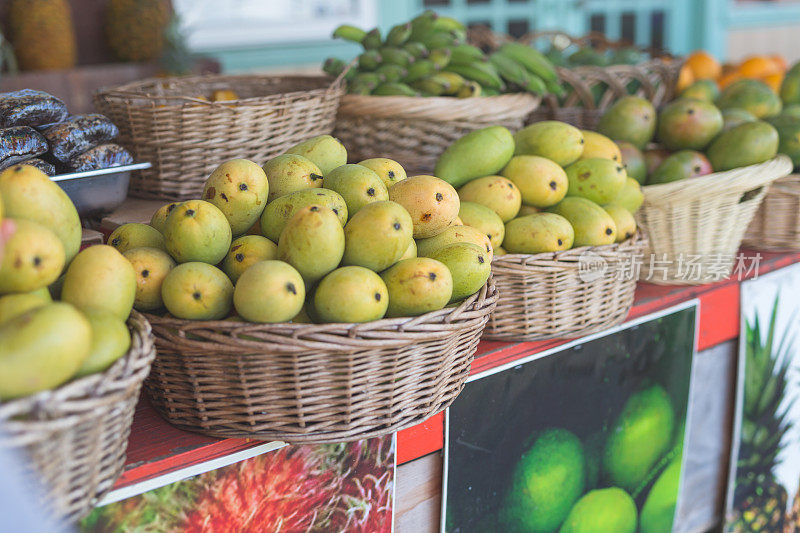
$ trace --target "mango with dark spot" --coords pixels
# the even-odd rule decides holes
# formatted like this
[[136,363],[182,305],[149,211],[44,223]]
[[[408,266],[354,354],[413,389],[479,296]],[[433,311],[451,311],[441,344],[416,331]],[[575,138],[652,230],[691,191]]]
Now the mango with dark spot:
[[176,207],[168,217],[163,232],[167,250],[178,263],[201,261],[215,265],[221,261],[229,249],[232,237],[231,227],[223,212],[211,203],[201,200],[189,200]]
[[324,180],[324,187],[338,193],[344,200],[347,206],[348,217],[352,218],[357,211],[369,203],[389,200],[388,191],[382,180],[375,172],[364,166],[353,164],[346,164],[334,169],[327,174]]
[[54,233],[45,227],[33,221],[22,219],[13,219],[17,229],[6,243],[4,253],[0,260],[0,294],[20,292],[28,292],[46,287],[55,281],[60,275],[65,265],[65,255],[63,244]]
[[567,123],[556,121],[540,121],[527,126],[514,134],[515,147],[514,155],[532,155],[546,158],[563,167],[569,165],[578,160],[584,150],[585,141],[582,132],[577,128]]
[[459,217],[464,225],[473,227],[485,234],[489,239],[493,248],[497,248],[502,244],[505,234],[505,225],[498,215],[491,209],[478,203],[465,201],[460,204]]
[[566,250],[572,247],[575,235],[570,222],[562,216],[551,213],[538,213],[513,219],[506,224],[506,236],[502,247],[510,254],[533,254]]
[[434,176],[426,175],[418,175],[406,179],[392,186],[389,191],[389,199],[402,205],[411,216],[413,227],[413,235],[415,239],[429,238],[439,234],[451,225],[458,215],[460,202],[458,194],[452,185]]
[[161,232],[149,225],[138,223],[127,223],[119,226],[110,234],[107,242],[123,254],[127,251],[134,248],[147,247],[160,249],[166,251],[166,246],[164,238]]
[[268,204],[261,216],[260,223],[261,231],[265,237],[277,243],[281,233],[289,219],[301,208],[313,204],[322,205],[333,209],[343,227],[348,220],[348,212],[346,203],[339,193],[325,188],[313,188],[294,192],[276,199]]
[[606,211],[613,219],[616,227],[616,242],[622,242],[632,237],[636,233],[637,225],[632,213],[624,207],[614,203],[603,205],[603,207]]
[[359,162],[358,164],[366,167],[375,172],[380,177],[387,189],[396,183],[407,178],[407,174],[401,165],[396,161],[386,158],[373,158]]
[[723,116],[719,109],[710,102],[685,98],[681,98],[666,105],[659,114],[658,120],[657,135],[662,145],[669,150],[681,150],[685,149],[702,150],[718,135],[723,126]]
[[569,184],[567,195],[571,197],[575,196],[585,198],[599,204],[607,203],[613,200],[625,185],[627,174],[623,165],[608,159],[600,158],[582,159],[565,169]]
[[335,138],[329,135],[320,135],[307,140],[287,150],[286,154],[298,154],[312,161],[321,171],[324,177],[332,170],[347,163],[347,152],[344,146]]
[[223,260],[221,265],[222,269],[229,277],[234,284],[236,284],[240,276],[247,268],[260,261],[277,259],[277,245],[270,240],[264,237],[255,235],[244,235],[234,240],[229,251]]
[[336,215],[330,208],[314,204],[302,208],[288,221],[278,241],[277,253],[278,259],[292,265],[300,274],[307,284],[312,284],[339,266],[343,256],[345,247],[345,238],[343,229]]
[[371,270],[360,266],[344,266],[329,273],[319,283],[314,294],[314,307],[318,320],[325,323],[363,323],[383,318],[388,308],[389,302],[388,289],[380,276]]
[[490,263],[493,258],[493,247],[490,239],[487,234],[480,230],[470,226],[465,225],[461,226],[451,226],[436,236],[425,239],[420,239],[416,241],[417,245],[417,255],[420,257],[429,257],[434,254],[438,250],[453,243],[464,242],[475,244],[485,250],[488,256]]
[[219,208],[228,220],[234,237],[243,234],[258,220],[266,205],[270,188],[265,171],[254,162],[244,159],[235,159],[223,163],[213,171],[205,183],[202,198]]
[[413,239],[413,225],[410,215],[400,204],[390,201],[372,203],[365,206],[354,215],[344,228],[345,238],[345,249],[342,264],[361,266],[376,272],[384,270],[399,260],[407,250]]
[[166,221],[167,218],[174,208],[180,204],[180,202],[172,202],[162,206],[155,212],[151,218],[150,222],[150,226],[151,226],[160,232],[163,233]]
[[568,196],[558,204],[548,209],[548,212],[557,214],[567,219],[572,226],[574,231],[573,247],[588,246],[598,246],[612,244],[616,241],[616,226],[611,216],[601,207],[595,203],[584,198]]
[[722,110],[735,108],[745,110],[758,118],[777,115],[781,112],[782,104],[780,97],[765,83],[759,80],[751,79],[741,79],[732,83],[723,89],[716,101],[717,106]]
[[522,196],[519,188],[510,180],[502,176],[487,176],[470,181],[459,189],[458,194],[461,201],[478,203],[491,209],[500,217],[502,221],[506,222],[517,216],[522,202]]
[[179,265],[172,269],[165,278],[162,285],[162,296],[164,304],[169,312],[177,318],[192,320],[220,320],[227,316],[231,309],[234,288],[229,278],[218,268],[210,264],[199,262],[188,262]]
[[296,191],[321,187],[323,182],[321,169],[310,160],[300,155],[294,154],[285,154],[274,157],[262,167],[268,181],[268,193],[267,202],[271,202],[277,198]]
[[479,246],[471,243],[460,242],[452,244],[439,249],[432,254],[431,258],[441,262],[448,268],[452,277],[453,288],[449,303],[458,302],[470,296],[480,290],[487,281],[491,273],[491,263],[485,250]]
[[105,245],[95,245],[82,250],[67,268],[61,292],[61,300],[72,304],[81,310],[86,309],[106,310],[124,320],[128,318],[135,300],[137,285],[136,281],[137,275],[131,263],[113,247]]
[[601,117],[598,126],[597,131],[616,141],[624,141],[629,142],[638,148],[643,149],[646,144],[652,140],[655,131],[657,115],[652,103],[646,99],[635,96],[626,96],[614,103]]
[[453,280],[449,270],[444,264],[434,259],[423,257],[402,260],[380,274],[386,286],[390,297],[386,317],[407,317],[419,315],[444,308],[450,300],[453,290]]
[[622,163],[622,158],[619,146],[613,141],[604,135],[590,130],[581,130],[584,140],[584,149],[579,159],[602,158],[609,159],[618,163]]
[[520,191],[522,204],[542,208],[548,207],[557,203],[566,195],[568,187],[568,181],[565,171],[558,164],[547,158],[539,156],[522,155],[513,157],[502,171],[501,175],[513,182]]
[[160,249],[145,247],[129,249],[123,255],[132,265],[136,274],[136,293],[134,301],[134,308],[141,311],[152,311],[164,307],[161,292],[163,282],[167,275],[176,264],[174,260],[164,251]]
[[662,162],[649,177],[647,183],[649,185],[665,183],[706,175],[712,172],[712,166],[708,159],[703,153],[692,150],[682,150],[672,154],[663,160]]
[[306,294],[303,279],[298,271],[290,265],[282,261],[272,260],[257,262],[244,272],[237,282],[233,297],[234,305],[237,313],[247,321],[261,323],[271,323],[286,322],[296,317],[303,307]]

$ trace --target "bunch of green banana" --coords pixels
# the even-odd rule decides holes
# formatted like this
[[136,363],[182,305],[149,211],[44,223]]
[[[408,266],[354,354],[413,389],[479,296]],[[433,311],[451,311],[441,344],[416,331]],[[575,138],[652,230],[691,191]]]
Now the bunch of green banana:
[[[510,91],[530,91],[538,94],[561,89],[551,63],[535,50],[523,45],[504,47],[488,57],[481,49],[466,43],[466,27],[455,19],[438,15],[432,11],[425,11],[409,22],[393,26],[383,38],[378,28],[367,31],[348,25],[337,27],[332,36],[360,44],[364,49],[353,67],[346,74],[349,93],[367,95],[434,96],[470,97],[499,94]],[[347,67],[346,62],[336,58],[328,58],[322,69],[332,76],[339,76]]]

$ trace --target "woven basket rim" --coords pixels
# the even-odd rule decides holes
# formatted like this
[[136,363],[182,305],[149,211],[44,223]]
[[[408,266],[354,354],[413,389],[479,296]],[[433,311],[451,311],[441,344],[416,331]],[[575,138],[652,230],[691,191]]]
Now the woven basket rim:
[[537,108],[541,101],[541,97],[528,93],[511,93],[498,95],[467,98],[443,97],[358,95],[346,94],[342,97],[339,109],[339,116],[365,116],[404,119],[423,119],[450,122],[462,120],[473,120],[478,117],[512,113],[521,117],[525,117]]
[[646,240],[645,234],[640,227],[633,236],[621,242],[597,246],[583,246],[555,252],[549,252],[534,254],[506,254],[499,256],[493,256],[492,265],[505,263],[517,265],[536,266],[564,266],[570,264],[577,264],[583,255],[590,252],[603,257],[620,254],[627,254],[632,250],[640,247]]

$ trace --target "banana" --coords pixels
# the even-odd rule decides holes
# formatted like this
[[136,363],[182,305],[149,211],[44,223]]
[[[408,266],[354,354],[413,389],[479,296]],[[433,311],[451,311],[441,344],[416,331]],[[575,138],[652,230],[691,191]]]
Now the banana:
[[496,69],[500,76],[508,82],[523,88],[527,88],[528,82],[528,73],[525,67],[506,56],[499,54],[493,54],[490,58],[490,62]]
[[492,88],[486,87],[482,87],[481,92],[481,96],[496,96],[501,94],[500,90]]
[[385,64],[395,64],[406,68],[415,61],[414,57],[402,48],[392,47],[384,47],[379,50]]
[[330,75],[334,77],[338,76],[343,72],[347,65],[344,61],[338,58],[330,57],[325,60],[323,67],[323,71]]
[[384,96],[416,96],[417,94],[415,90],[403,83],[383,83],[376,88],[372,93],[373,95]]
[[481,85],[474,81],[467,81],[456,94],[456,97],[460,98],[464,98],[481,96],[482,90]]
[[452,32],[446,31],[434,31],[420,40],[429,50],[440,48],[444,48],[452,46],[456,44],[456,40]]
[[391,28],[386,37],[385,44],[389,46],[401,46],[408,40],[411,34],[411,23],[407,23],[403,24],[399,24]]
[[428,49],[422,43],[409,41],[405,43],[402,48],[407,52],[413,57],[417,59],[424,58],[428,57],[429,53]]
[[548,80],[544,80],[546,88],[548,92],[557,96],[564,96],[566,92],[565,90],[559,81]]
[[456,95],[468,82],[461,76],[455,73],[451,72],[444,71],[437,74],[442,79],[446,79],[450,86],[449,90],[445,92],[445,94],[452,95]]
[[458,31],[466,31],[466,27],[459,21],[451,17],[443,16],[438,16],[433,23],[433,28],[437,30]]
[[382,44],[381,32],[378,28],[374,28],[367,33],[361,41],[362,46],[367,50],[378,49]]
[[383,64],[377,68],[375,72],[378,74],[383,75],[386,82],[397,82],[404,78],[407,74],[407,70],[402,66],[394,64]]
[[477,82],[486,89],[491,88],[499,91],[505,87],[503,82],[494,67],[487,62],[474,62],[468,65],[449,65],[444,70],[456,73],[469,80],[472,80]]
[[438,48],[440,49],[435,49],[430,52],[428,59],[436,65],[437,69],[441,69],[447,66],[449,63],[452,52],[449,48]]
[[335,29],[332,35],[333,38],[338,38],[360,44],[366,35],[366,31],[354,26],[344,24],[346,25],[341,25]]
[[358,56],[358,63],[360,70],[367,71],[371,71],[376,69],[379,65],[383,59],[381,54],[376,50],[369,50],[364,52]]
[[448,93],[450,90],[451,86],[448,80],[439,74],[437,74],[412,82],[412,87],[427,95],[438,96]]
[[521,64],[532,73],[535,74],[544,80],[557,81],[558,77],[556,72],[551,62],[541,53],[530,46],[514,42],[506,42],[499,48],[498,53],[514,60]]
[[435,21],[438,17],[434,11],[427,10],[411,20],[412,32],[411,30],[410,40],[415,41],[421,41],[421,39],[427,36],[433,29]]
[[429,76],[433,74],[438,70],[434,62],[428,59],[424,59],[415,62],[410,67],[409,65],[407,74],[403,81],[406,82],[412,82]]
[[529,72],[525,70],[527,81],[525,88],[528,92],[539,95],[542,95],[549,92],[546,85],[545,81],[540,77],[535,74]]
[[476,61],[485,60],[485,55],[482,50],[474,46],[466,44],[461,44],[451,48],[450,64],[455,65],[467,65]]

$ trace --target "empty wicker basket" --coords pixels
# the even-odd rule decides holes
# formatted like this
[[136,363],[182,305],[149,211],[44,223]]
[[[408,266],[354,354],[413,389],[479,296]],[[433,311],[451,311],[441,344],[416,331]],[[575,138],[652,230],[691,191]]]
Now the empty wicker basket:
[[678,284],[697,285],[725,279],[730,275],[736,263],[736,256],[746,230],[763,200],[771,183],[789,174],[792,169],[791,161],[783,154],[767,162],[681,181],[643,187],[644,204],[637,214],[637,221],[647,232],[649,245],[641,265],[641,280],[659,284]]
[[150,369],[155,353],[150,326],[140,314],[134,312],[128,322],[131,333],[132,343],[129,352],[105,371],[76,380],[56,389],[0,404],[0,448],[13,448],[25,452],[31,459],[37,475],[49,493],[50,500],[44,504],[65,521],[76,521],[89,513],[99,499],[109,491],[122,471],[134,409],[138,400],[141,386]]
[[582,247],[555,253],[527,254],[511,254],[493,257],[492,269],[499,293],[497,307],[486,328],[485,337],[490,338],[523,341],[579,337],[606,329],[625,320],[633,303],[637,279],[633,266],[642,253],[645,243],[640,232],[633,237],[619,244],[594,247]]
[[201,322],[151,316],[159,355],[145,385],[153,404],[165,419],[180,428],[219,437],[242,437],[293,442],[333,442],[362,439],[387,434],[416,424],[449,406],[460,392],[469,373],[471,362],[482,332],[498,296],[491,278],[487,285],[457,306],[411,318],[385,319],[362,324],[258,324],[228,321]]
[[788,251],[800,251],[800,174],[792,174],[774,182],[768,191],[763,201],[746,232],[743,243],[746,247],[763,250]]
[[[151,162],[153,167],[131,176],[130,195],[145,198],[183,200],[199,197],[208,176],[220,163],[233,158],[248,158],[260,164],[290,147],[312,136],[331,133],[343,88],[343,80],[317,76],[295,76],[289,77],[216,75],[144,80],[98,92],[95,96],[95,104],[99,111],[107,115],[120,129],[120,143],[132,151],[136,160]],[[234,90],[240,99],[226,102],[210,102],[206,99],[214,90]]]

